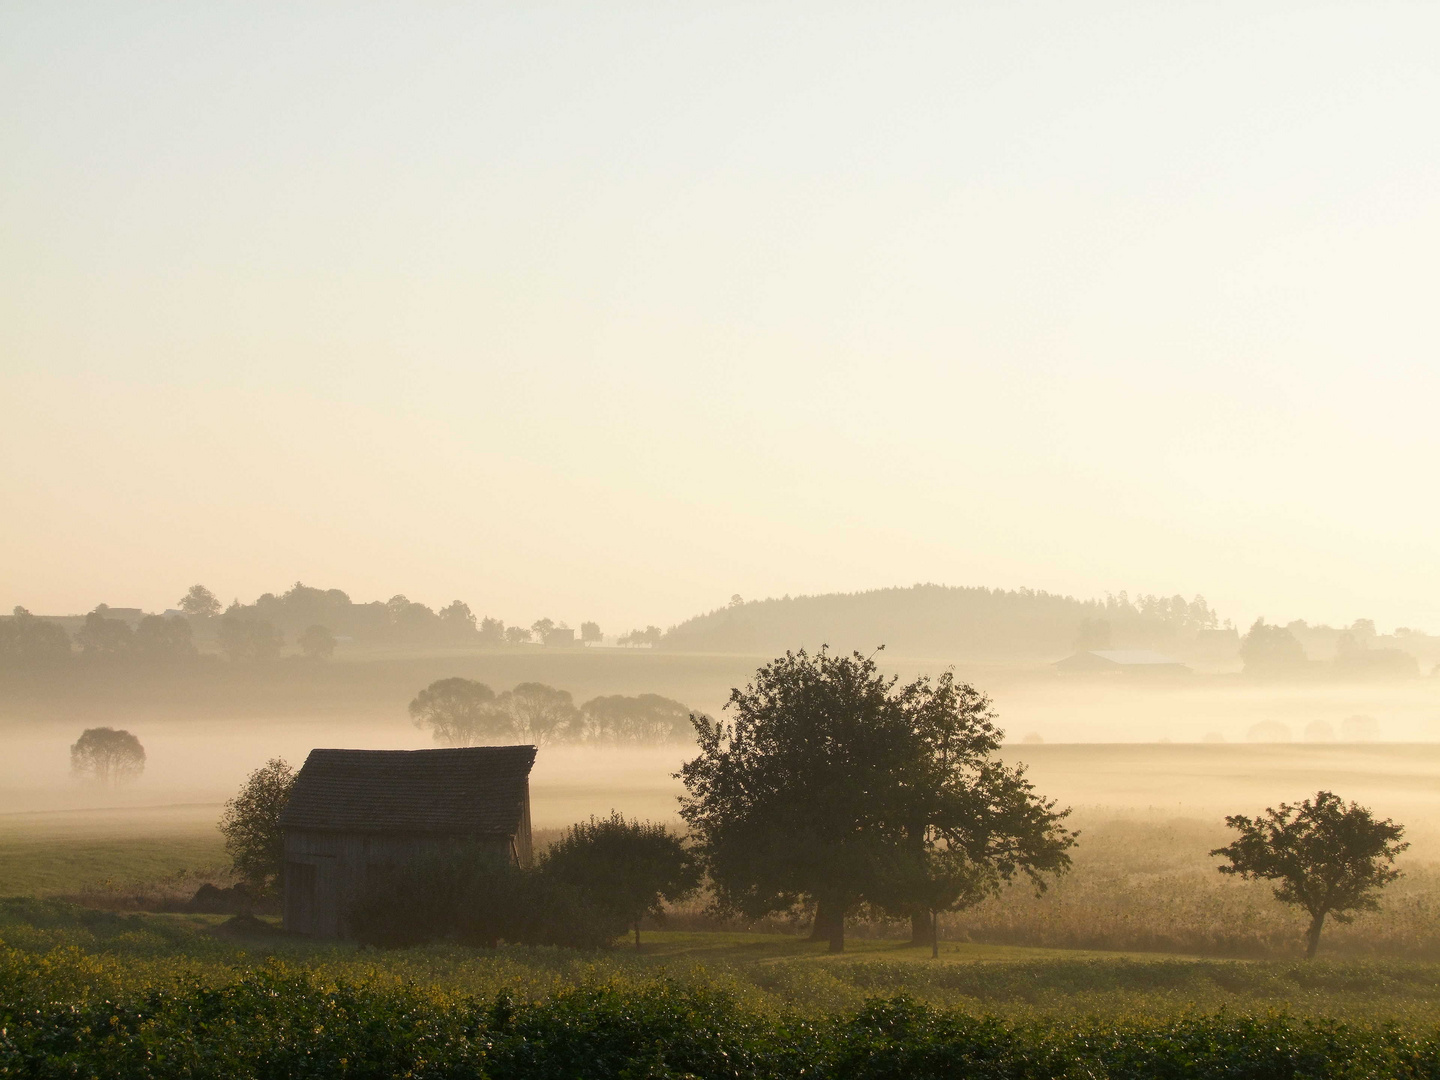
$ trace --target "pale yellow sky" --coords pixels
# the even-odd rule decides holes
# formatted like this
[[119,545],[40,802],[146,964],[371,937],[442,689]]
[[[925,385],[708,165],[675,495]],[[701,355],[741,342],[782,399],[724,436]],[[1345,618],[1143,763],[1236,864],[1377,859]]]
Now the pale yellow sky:
[[6,3],[0,17],[0,604],[61,613],[107,603],[165,608],[193,581],[246,600],[299,579],[371,600],[400,591],[431,604],[459,598],[508,621],[597,618],[608,629],[675,621],[729,599],[938,581],[1071,592],[1203,592],[1224,616],[1440,627],[1436,313],[1440,240],[1440,8],[1428,3],[1151,3],[1127,4],[179,5]]

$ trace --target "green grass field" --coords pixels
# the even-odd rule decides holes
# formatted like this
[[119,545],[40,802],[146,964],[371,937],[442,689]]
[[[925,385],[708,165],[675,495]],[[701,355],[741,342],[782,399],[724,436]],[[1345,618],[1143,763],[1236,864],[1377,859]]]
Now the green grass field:
[[[1177,1076],[1275,1077],[1434,1076],[1440,1057],[1440,972],[1431,897],[1440,894],[1440,876],[1419,862],[1385,910],[1331,935],[1318,962],[1295,959],[1299,926],[1265,891],[1219,879],[1202,854],[1216,835],[1216,822],[1094,815],[1081,822],[1089,839],[1073,876],[1040,900],[1018,891],[948,920],[939,958],[896,938],[896,924],[859,922],[840,956],[795,934],[702,930],[698,910],[675,912],[671,929],[645,929],[639,952],[624,942],[597,953],[513,945],[487,951],[446,943],[390,951],[287,937],[276,927],[236,927],[224,916],[133,911],[179,904],[205,875],[225,876],[214,806],[0,816],[0,892],[25,893],[0,902],[0,1074],[212,1077],[318,1075],[651,1078],[836,1076],[1152,1077],[1160,1060]],[[1262,960],[1218,955],[1236,941],[1270,950]]]

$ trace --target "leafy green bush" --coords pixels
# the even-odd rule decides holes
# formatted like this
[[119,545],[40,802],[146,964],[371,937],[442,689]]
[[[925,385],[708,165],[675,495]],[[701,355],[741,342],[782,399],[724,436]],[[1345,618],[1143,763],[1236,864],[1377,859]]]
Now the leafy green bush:
[[450,854],[425,857],[375,871],[360,899],[349,910],[350,933],[361,943],[385,948],[408,947],[446,939],[492,948],[502,942],[594,949],[607,946],[626,929],[626,916],[594,901],[575,886],[543,868],[524,870],[497,856],[479,853],[467,857]]

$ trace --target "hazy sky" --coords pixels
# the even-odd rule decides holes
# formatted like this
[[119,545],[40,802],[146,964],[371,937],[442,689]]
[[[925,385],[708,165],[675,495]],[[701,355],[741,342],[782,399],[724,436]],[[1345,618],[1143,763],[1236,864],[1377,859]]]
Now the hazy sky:
[[192,581],[246,600],[299,579],[371,600],[399,591],[432,604],[458,597],[507,620],[598,618],[608,631],[676,620],[729,599],[935,581],[1072,592],[1203,592],[1223,615],[1440,627],[1440,373],[1440,121],[1440,7],[1432,3],[544,4],[89,4],[11,2],[0,10],[0,597],[45,612],[173,604]]

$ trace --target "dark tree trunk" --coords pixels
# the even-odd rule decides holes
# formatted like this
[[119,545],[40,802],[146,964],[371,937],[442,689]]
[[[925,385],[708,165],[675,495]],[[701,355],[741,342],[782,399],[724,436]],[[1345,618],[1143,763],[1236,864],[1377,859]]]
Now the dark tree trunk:
[[638,952],[641,948],[640,929],[640,924],[638,921],[634,923],[634,933],[635,947]]
[[939,955],[938,943],[939,939],[938,932],[938,911],[930,911],[930,920],[932,959],[938,959]]
[[824,900],[818,900],[812,926],[812,930],[808,940],[813,941],[828,941],[831,936],[831,925],[833,921],[833,907]]
[[933,921],[929,912],[921,910],[913,911],[910,917],[912,934],[911,945],[916,946],[932,945],[934,942]]
[[1311,917],[1312,921],[1306,933],[1306,960],[1312,960],[1316,954],[1325,917],[1325,911]]

